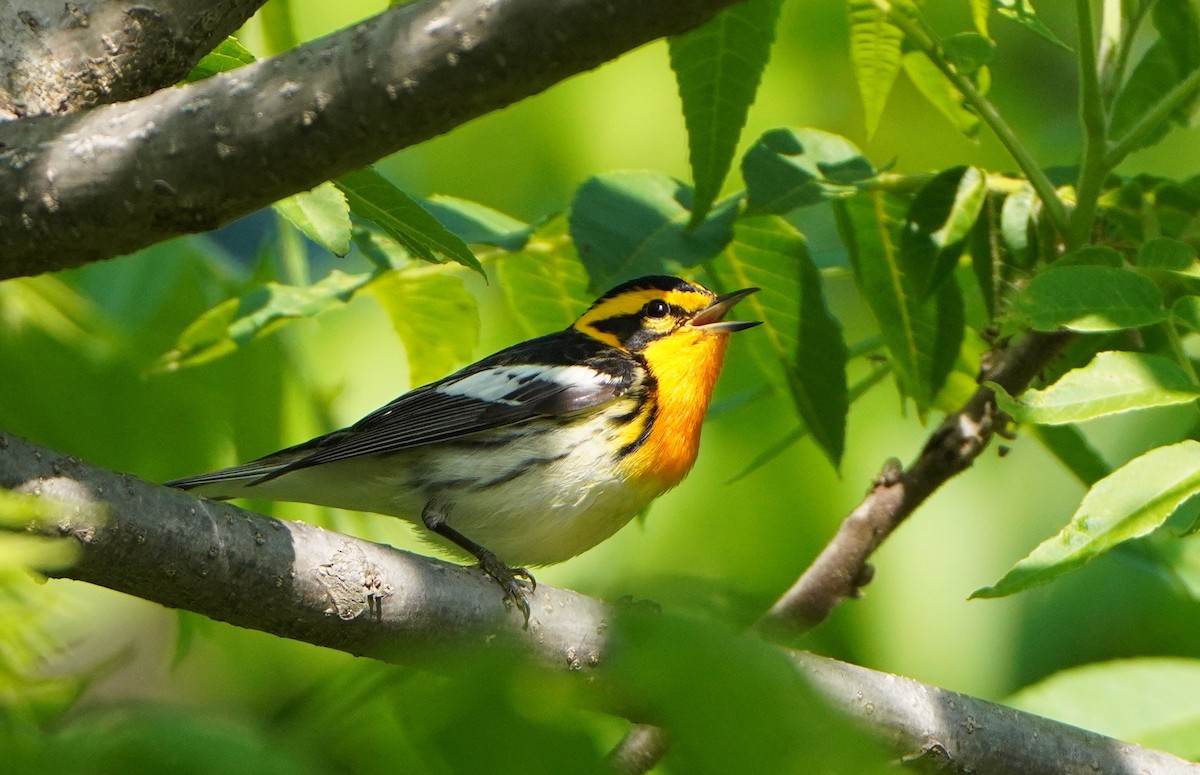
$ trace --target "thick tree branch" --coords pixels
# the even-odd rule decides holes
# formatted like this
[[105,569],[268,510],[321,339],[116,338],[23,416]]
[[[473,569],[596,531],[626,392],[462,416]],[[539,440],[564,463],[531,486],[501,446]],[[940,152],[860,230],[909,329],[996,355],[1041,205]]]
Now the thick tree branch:
[[524,98],[652,40],[696,27],[734,0],[427,0],[394,8],[367,21],[281,55],[186,87],[166,89],[143,98],[80,113],[0,124],[0,190],[17,194],[0,200],[0,279],[52,271],[130,252],[172,236],[209,229]]
[[[765,615],[759,625],[778,634],[798,634],[822,622],[841,601],[858,595],[860,587],[871,580],[869,557],[912,511],[948,480],[969,467],[986,448],[997,429],[998,418],[993,391],[981,386],[962,409],[949,415],[930,436],[916,461],[904,470],[896,460],[888,463],[861,504],[844,520],[838,532],[787,593]],[[1035,333],[993,355],[994,364],[985,367],[980,382],[993,381],[1016,395],[1057,355],[1071,336],[1065,333],[1047,334]]]
[[72,112],[97,105],[137,98],[178,81],[204,55],[251,16],[264,0],[139,0],[135,3],[106,0],[0,0],[0,119]]
[[[79,562],[62,574],[233,623],[332,648],[395,662],[427,664],[450,644],[520,648],[551,667],[582,669],[603,665],[611,613],[601,602],[574,593],[538,585],[529,630],[522,629],[522,616],[502,605],[494,583],[479,573],[310,526],[272,519],[103,470],[0,433],[0,487],[56,499],[65,507],[54,531],[79,543]],[[1042,718],[905,679],[813,655],[789,652],[796,664],[831,703],[892,743],[905,759],[932,759],[956,772],[1004,775],[1054,775],[1083,772],[1200,775],[1200,766]],[[663,739],[651,729],[643,729],[659,751]]]

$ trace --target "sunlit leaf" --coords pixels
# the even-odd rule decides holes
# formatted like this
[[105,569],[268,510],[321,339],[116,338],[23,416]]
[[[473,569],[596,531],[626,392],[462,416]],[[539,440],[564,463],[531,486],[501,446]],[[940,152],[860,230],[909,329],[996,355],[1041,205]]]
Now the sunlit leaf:
[[591,280],[591,289],[599,293],[622,281],[648,274],[677,274],[717,255],[732,237],[731,225],[740,201],[734,197],[718,204],[699,227],[688,229],[692,193],[690,187],[664,174],[645,172],[613,172],[591,178],[579,188],[572,203],[569,219],[570,232]]
[[1068,525],[1055,536],[1045,541],[1019,562],[995,585],[977,590],[971,597],[1001,597],[1050,581],[1081,566],[1123,542],[1147,534],[1164,523],[1182,503],[1200,491],[1200,442],[1188,440],[1177,444],[1157,448],[1131,461],[1097,483],[1088,492]]
[[1200,709],[1195,701],[1200,694],[1200,660],[1168,657],[1143,657],[1086,665],[1059,672],[1009,698],[1005,704],[1033,713],[1106,735],[1115,739],[1164,751],[1191,760],[1200,758]]
[[346,302],[375,277],[369,273],[349,275],[335,270],[322,280],[309,286],[293,286],[270,283],[258,287],[239,298],[228,299],[202,314],[181,333],[174,348],[159,358],[152,370],[173,370],[206,362],[225,355],[275,330],[289,320],[311,317],[330,307]]
[[480,321],[476,302],[459,277],[443,272],[414,268],[408,270],[388,272],[370,285],[369,290],[385,310],[405,347],[412,385],[421,385],[442,377],[471,360],[479,337]]
[[874,134],[901,64],[901,47],[904,37],[903,32],[888,20],[888,14],[870,0],[846,0],[850,30],[850,56],[864,109],[868,137]]
[[765,133],[748,151],[742,160],[742,170],[747,188],[747,214],[784,214],[798,208],[853,195],[858,189],[858,185],[874,177],[877,173],[855,145],[841,136],[814,129],[774,129]]
[[1106,266],[1084,265],[1080,266],[1054,266],[1034,276],[1027,287],[1012,300],[1011,323],[1043,331],[1052,331],[1064,328],[1079,331],[1105,331],[1153,325],[1167,319],[1161,293],[1150,279],[1129,270]]
[[1027,390],[1016,401],[997,385],[988,383],[996,393],[999,407],[1018,421],[1046,424],[1067,424],[1134,410],[1192,402],[1200,395],[1200,386],[1195,385],[1181,366],[1166,357],[1140,352],[1109,351],[1100,353],[1087,365],[1067,372],[1053,384],[1043,390]]
[[481,265],[463,240],[447,229],[431,214],[418,203],[373,169],[368,167],[339,177],[334,183],[345,195],[352,212],[357,216],[376,224],[391,237],[401,243],[414,255],[430,261],[438,261],[440,255],[484,274]]
[[183,83],[191,83],[205,79],[215,74],[232,70],[255,61],[255,56],[235,38],[231,36],[226,38],[214,49],[203,57],[183,79]]
[[849,406],[846,378],[847,353],[840,326],[826,308],[820,276],[810,257],[802,234],[777,215],[741,219],[735,224],[734,237],[716,268],[722,280],[736,287],[756,286],[763,289],[743,302],[763,326],[763,335],[773,351],[773,358],[780,366],[800,417],[835,468],[839,466],[844,447],[845,421]]
[[959,131],[969,137],[973,137],[979,132],[980,120],[976,113],[966,105],[962,92],[921,51],[911,51],[903,55],[902,64],[906,75],[926,100],[944,116]]
[[309,191],[297,194],[275,203],[274,208],[294,226],[314,242],[338,256],[343,256],[349,251],[351,227],[348,205],[344,196],[332,182],[326,182]]
[[444,226],[467,243],[492,245],[509,251],[518,250],[524,245],[533,229],[530,225],[499,211],[478,203],[445,195],[435,195],[421,201],[422,205]]
[[516,319],[528,336],[537,336],[568,327],[594,300],[588,290],[588,277],[568,233],[565,216],[558,216],[536,229],[522,249],[495,262],[500,287],[504,290]]
[[993,5],[1002,17],[1013,20],[1052,43],[1066,50],[1071,51],[1037,15],[1033,7],[1032,0],[992,0]]
[[968,0],[970,6],[972,21],[977,32],[982,35],[987,36],[990,11],[992,7],[992,0]]
[[955,279],[949,278],[933,295],[926,298],[914,274],[902,262],[900,235],[905,218],[904,203],[882,192],[866,192],[837,205],[839,229],[850,256],[861,292],[875,317],[893,361],[902,392],[915,400],[919,415],[923,418],[952,370],[963,340],[964,318],[962,297]]
[[914,275],[916,285],[925,297],[932,292],[953,273],[965,241],[978,219],[987,195],[986,176],[976,167],[955,167],[939,173],[920,189],[909,207],[901,241],[901,249],[905,254],[904,263]]
[[1024,185],[1022,189],[1005,197],[1001,210],[1000,222],[1002,239],[1016,267],[1027,267],[1032,265],[1036,254],[1031,244],[1030,232],[1038,209],[1038,199],[1030,186]]
[[670,62],[676,76],[688,133],[689,155],[695,188],[692,209],[692,226],[702,222],[719,193],[731,165],[740,135],[769,57],[782,0],[747,0],[724,10],[705,24],[687,33],[669,39]]

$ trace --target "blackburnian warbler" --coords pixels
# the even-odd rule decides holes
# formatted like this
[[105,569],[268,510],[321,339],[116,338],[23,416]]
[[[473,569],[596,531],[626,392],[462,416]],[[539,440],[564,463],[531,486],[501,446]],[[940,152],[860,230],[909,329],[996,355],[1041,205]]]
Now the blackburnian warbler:
[[527,569],[508,565],[547,565],[573,557],[612,535],[654,499],[680,482],[695,461],[703,418],[724,359],[728,334],[759,323],[723,320],[735,303],[759,289],[751,288],[720,296],[696,283],[669,276],[648,276],[625,283],[602,296],[568,329],[511,346],[442,379],[406,393],[352,425],[240,466],[173,481],[169,485],[217,498],[248,497],[308,503],[390,515],[416,522],[475,558],[529,619],[529,607],[517,577],[533,580]]

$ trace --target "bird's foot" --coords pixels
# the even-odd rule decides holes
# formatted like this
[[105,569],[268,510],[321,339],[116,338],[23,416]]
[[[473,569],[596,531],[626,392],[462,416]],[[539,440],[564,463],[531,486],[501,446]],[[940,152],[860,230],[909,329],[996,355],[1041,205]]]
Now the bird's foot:
[[524,628],[528,629],[531,611],[528,595],[523,582],[529,584],[529,592],[536,591],[537,582],[530,571],[523,567],[511,568],[500,561],[494,554],[488,552],[480,556],[480,567],[497,582],[504,594],[505,601],[510,602],[522,612],[524,617]]

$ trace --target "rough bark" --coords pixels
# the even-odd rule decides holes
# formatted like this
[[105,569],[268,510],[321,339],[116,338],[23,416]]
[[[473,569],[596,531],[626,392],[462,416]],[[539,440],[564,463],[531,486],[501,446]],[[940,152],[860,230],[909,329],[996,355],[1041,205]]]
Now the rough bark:
[[207,230],[456,127],[470,119],[511,104],[661,36],[683,32],[704,22],[734,0],[445,0],[427,1],[394,8],[359,24],[273,58],[185,87],[161,90],[143,98],[82,112],[0,124],[0,190],[14,194],[0,199],[0,279],[57,270],[127,253],[176,235]]

